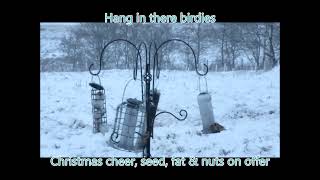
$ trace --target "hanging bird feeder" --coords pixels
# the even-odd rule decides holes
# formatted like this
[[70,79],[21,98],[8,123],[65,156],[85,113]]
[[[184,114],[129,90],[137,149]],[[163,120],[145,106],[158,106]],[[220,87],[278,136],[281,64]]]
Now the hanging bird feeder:
[[145,119],[144,112],[145,108],[142,107],[142,102],[136,99],[129,98],[126,102],[121,103],[117,108],[116,116],[113,131],[110,137],[110,141],[113,147],[124,150],[133,151],[142,151],[144,147],[144,139],[143,139],[145,131]]
[[88,84],[92,87],[91,92],[92,113],[93,117],[93,133],[97,133],[101,132],[103,133],[107,132],[107,118],[106,103],[106,99],[105,90],[101,83],[99,76],[97,76],[99,81],[99,84],[93,82],[93,77],[92,75],[91,83]]
[[[113,147],[123,150],[139,152],[137,151],[143,151],[145,144],[145,138],[144,138],[146,131],[145,108],[143,104],[143,100],[142,101],[135,98],[129,98],[125,101],[123,101],[125,94],[126,89],[129,83],[132,79],[127,82],[123,92],[122,103],[117,106],[116,114],[113,131],[110,137],[110,142]],[[143,99],[143,93],[141,98]]]
[[202,121],[203,128],[202,131],[205,134],[212,133],[216,133],[226,129],[221,125],[215,121],[212,103],[211,101],[212,101],[211,95],[208,92],[207,81],[206,76],[204,76],[206,88],[205,91],[202,91],[201,89],[200,76],[198,81],[199,89],[200,93],[199,94],[197,97],[200,113]]

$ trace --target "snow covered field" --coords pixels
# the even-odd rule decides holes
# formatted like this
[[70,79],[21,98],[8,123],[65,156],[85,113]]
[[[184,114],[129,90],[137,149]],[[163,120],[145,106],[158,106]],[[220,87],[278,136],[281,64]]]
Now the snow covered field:
[[[162,71],[158,85],[161,93],[158,109],[169,111],[178,116],[180,109],[188,110],[188,118],[184,121],[178,121],[166,114],[161,115],[155,120],[154,137],[151,141],[151,155],[155,157],[192,156],[249,157],[253,156],[270,157],[280,157],[280,82],[279,66],[269,72],[240,71],[232,72],[209,72],[207,76],[208,82],[208,89],[212,96],[212,101],[216,121],[225,126],[226,130],[216,134],[201,134],[202,126],[197,102],[198,88],[198,77],[194,71],[187,72],[179,71]],[[107,111],[109,130],[106,134],[92,134],[92,119],[90,93],[91,88],[87,85],[91,79],[89,72],[55,72],[51,73],[41,72],[41,86],[40,97],[41,101],[40,138],[40,157],[61,156],[76,156],[85,157],[97,156],[102,157],[141,156],[141,153],[136,153],[117,150],[106,144],[111,134],[117,105],[121,103],[122,94],[125,84],[132,76],[132,70],[108,70],[101,73],[102,83],[106,90],[107,102]],[[127,88],[125,97],[140,98],[140,81],[132,81]]]

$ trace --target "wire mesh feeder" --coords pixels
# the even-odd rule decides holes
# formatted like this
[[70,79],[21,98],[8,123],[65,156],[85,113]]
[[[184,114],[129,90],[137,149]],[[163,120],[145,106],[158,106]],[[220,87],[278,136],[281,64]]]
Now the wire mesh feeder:
[[107,132],[107,118],[106,103],[106,99],[105,90],[101,83],[99,76],[97,76],[99,80],[99,84],[93,82],[93,78],[92,76],[91,83],[88,84],[92,87],[91,92],[92,113],[93,115],[93,133],[97,133],[101,132],[103,133]]
[[[143,93],[142,96],[142,101],[135,98],[129,98],[124,102],[122,97],[122,103],[117,106],[115,119],[113,131],[110,137],[110,143],[114,148],[122,150],[130,151],[139,152],[143,151],[145,144],[146,130],[145,107],[143,103]],[[127,87],[127,86],[131,80],[127,82],[123,94],[123,98]]]
[[114,147],[118,149],[126,150],[131,151],[142,151],[145,145],[144,138],[144,134],[146,133],[145,118],[145,108],[142,104],[142,101],[135,99],[130,98],[125,102],[121,103],[117,108],[117,110],[114,127],[113,132],[111,135],[110,140]]

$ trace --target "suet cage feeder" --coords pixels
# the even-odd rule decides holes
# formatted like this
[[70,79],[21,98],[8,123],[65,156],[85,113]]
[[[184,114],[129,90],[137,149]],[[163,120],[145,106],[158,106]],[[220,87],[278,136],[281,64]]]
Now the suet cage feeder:
[[99,76],[97,76],[99,80],[99,84],[96,83],[92,81],[92,82],[88,84],[91,86],[91,101],[92,105],[93,125],[93,133],[98,133],[100,132],[105,133],[107,130],[107,119],[106,100],[106,96],[104,87],[101,84],[101,82]]
[[[127,82],[123,92],[122,102],[118,105],[116,111],[116,115],[114,123],[113,131],[110,137],[109,143],[115,148],[122,150],[138,152],[143,152],[146,144],[146,140],[148,136],[147,132],[146,119],[146,107],[143,100],[145,95],[142,89],[141,94],[141,100],[134,98],[128,98],[124,102],[125,93],[128,86],[132,79]],[[154,93],[150,92],[151,98],[150,97],[151,103],[150,111],[151,117],[154,117],[156,113],[159,100],[160,94],[156,89]]]
[[145,143],[144,142],[146,130],[145,115],[145,108],[142,103],[143,102],[136,99],[130,98],[120,104],[119,104],[117,108],[113,131],[110,137],[110,142],[115,148],[123,150],[134,151],[142,151],[144,147]]

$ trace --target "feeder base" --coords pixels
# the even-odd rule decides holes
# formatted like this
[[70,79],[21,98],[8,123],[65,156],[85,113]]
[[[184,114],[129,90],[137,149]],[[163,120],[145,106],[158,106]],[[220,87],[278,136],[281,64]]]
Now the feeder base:
[[226,129],[221,125],[220,124],[215,122],[216,123],[211,124],[208,129],[204,130],[201,131],[205,134],[214,133],[218,133]]

